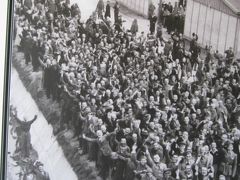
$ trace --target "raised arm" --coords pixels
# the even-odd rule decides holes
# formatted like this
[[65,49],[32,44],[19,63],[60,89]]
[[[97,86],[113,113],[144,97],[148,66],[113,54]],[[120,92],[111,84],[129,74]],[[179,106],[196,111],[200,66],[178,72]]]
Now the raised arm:
[[146,151],[147,160],[150,166],[153,167],[155,165],[154,161],[153,161],[148,149]]
[[234,158],[233,170],[232,175],[233,179],[236,175],[237,169],[237,154]]
[[83,133],[82,138],[90,142],[96,142],[98,140],[96,138],[92,138],[86,137],[85,133],[84,135]]
[[33,123],[37,118],[37,115],[33,116],[35,117],[29,122]]

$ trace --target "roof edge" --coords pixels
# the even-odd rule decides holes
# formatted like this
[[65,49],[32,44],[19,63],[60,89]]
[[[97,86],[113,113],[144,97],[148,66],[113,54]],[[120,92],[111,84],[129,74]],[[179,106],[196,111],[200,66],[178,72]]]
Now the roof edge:
[[224,3],[233,11],[238,15],[240,15],[240,9],[239,9],[235,7],[234,6],[231,2],[228,1],[230,0],[223,0]]

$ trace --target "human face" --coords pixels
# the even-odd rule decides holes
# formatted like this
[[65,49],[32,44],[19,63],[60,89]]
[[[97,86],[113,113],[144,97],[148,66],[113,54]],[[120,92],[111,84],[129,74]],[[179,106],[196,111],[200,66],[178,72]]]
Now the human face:
[[203,147],[201,147],[200,152],[201,157],[202,156],[205,155],[205,148]]
[[101,128],[102,132],[106,132],[106,130],[107,130],[105,125],[102,125]]
[[212,149],[216,149],[217,147],[216,143],[214,141],[211,145]]
[[223,134],[221,138],[223,142],[227,141],[227,135],[225,134]]
[[146,165],[147,161],[146,157],[142,157],[140,161],[141,165]]
[[202,174],[203,176],[207,176],[208,172],[207,173],[207,168],[206,167],[202,167]]
[[175,103],[178,99],[178,96],[176,95],[175,96],[174,94],[173,99]]
[[179,156],[175,155],[173,157],[173,161],[175,164],[178,160],[178,157]]
[[189,122],[189,118],[187,117],[186,116],[184,120],[185,124],[188,124]]
[[98,125],[102,125],[103,123],[102,119],[98,119]]
[[97,137],[100,138],[104,135],[103,134],[101,130],[98,130],[97,133]]
[[186,156],[186,159],[189,160],[190,160],[192,156],[189,152]]
[[137,134],[134,133],[132,136],[132,138],[135,142],[137,139]]
[[231,143],[228,147],[228,151],[233,151],[233,145]]
[[160,158],[159,155],[154,155],[153,159],[155,163],[159,163],[160,162]]
[[185,151],[185,144],[181,144],[180,147],[180,151],[183,152]]
[[87,107],[87,103],[85,102],[82,103],[82,108],[86,108]]
[[209,147],[207,146],[205,146],[205,153],[208,154],[209,152]]
[[184,131],[183,134],[183,139],[188,140],[188,132]]

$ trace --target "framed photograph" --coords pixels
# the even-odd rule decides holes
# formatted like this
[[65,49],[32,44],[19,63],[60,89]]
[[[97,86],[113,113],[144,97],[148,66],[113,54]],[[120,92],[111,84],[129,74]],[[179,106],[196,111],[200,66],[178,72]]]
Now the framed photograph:
[[1,168],[1,178],[8,180],[240,180],[240,0],[77,0],[9,0],[6,37],[6,54],[3,75],[0,79],[4,84],[3,93],[3,122]]

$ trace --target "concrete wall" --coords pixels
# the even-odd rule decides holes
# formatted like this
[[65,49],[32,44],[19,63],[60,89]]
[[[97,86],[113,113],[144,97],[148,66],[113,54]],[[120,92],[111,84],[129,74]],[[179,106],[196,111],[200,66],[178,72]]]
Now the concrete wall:
[[139,14],[139,15],[146,16],[148,15],[148,8],[149,0],[118,0],[119,4],[126,6],[126,7],[135,12]]
[[[119,3],[125,6],[139,14],[147,17],[148,13],[148,6],[151,1],[154,5],[155,5],[156,9],[155,13],[157,14],[159,0],[118,0]],[[170,2],[172,3],[172,5],[176,4],[174,3],[180,1],[178,0],[164,0],[162,1],[167,3]]]
[[187,37],[191,38],[192,33],[197,33],[199,37],[199,43],[203,46],[212,45],[215,50],[220,50],[218,51],[222,53],[231,46],[235,49],[235,52],[240,51],[240,33],[238,32],[240,29],[240,23],[238,23],[238,17],[231,14],[220,11],[215,8],[206,5],[192,0],[188,0],[186,15],[184,35]]

